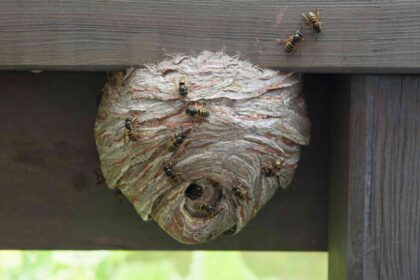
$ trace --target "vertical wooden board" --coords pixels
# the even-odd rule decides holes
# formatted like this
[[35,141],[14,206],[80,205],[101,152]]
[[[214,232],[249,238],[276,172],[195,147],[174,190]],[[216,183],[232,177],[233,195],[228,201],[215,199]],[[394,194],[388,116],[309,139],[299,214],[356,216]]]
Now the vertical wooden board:
[[[346,172],[342,183],[348,188],[338,189],[336,184],[331,184],[331,193],[338,192],[338,196],[331,196],[331,205],[337,205],[341,196],[347,199],[347,208],[345,228],[346,234],[338,234],[330,229],[329,250],[334,251],[340,249],[346,253],[337,260],[340,266],[346,266],[345,275],[331,267],[333,261],[330,254],[330,279],[386,279],[420,279],[420,124],[420,76],[402,75],[371,75],[365,76],[357,75],[344,82],[344,87],[350,91],[350,101],[348,111],[348,120],[340,123],[348,129],[348,141],[342,138],[333,143],[333,150],[342,145],[348,149],[348,157],[343,158],[349,165],[340,170]],[[331,228],[342,227],[343,225],[331,218]],[[336,171],[338,167],[333,165],[330,172]],[[330,210],[340,211],[337,207]]]
[[220,238],[214,242],[200,246],[185,246],[174,241],[153,222],[144,223],[127,201],[119,203],[103,185],[98,185],[93,171],[99,171],[99,163],[93,136],[93,127],[96,115],[96,99],[105,80],[105,73],[79,72],[46,72],[39,74],[19,72],[1,72],[0,77],[0,148],[0,194],[0,249],[166,249],[185,250],[200,249],[251,250],[325,250],[327,234],[327,151],[328,128],[326,108],[328,104],[326,84],[331,83],[324,75],[306,77],[304,89],[313,128],[311,144],[303,149],[302,156],[292,184],[287,191],[279,191],[248,226],[236,236]]
[[343,240],[347,240],[348,236],[347,231],[347,217],[348,213],[347,188],[348,179],[349,135],[349,126],[350,90],[349,86],[350,82],[347,76],[342,76],[337,80],[336,95],[332,98],[331,105],[330,120],[331,126],[329,173],[329,195],[330,199],[329,210],[329,218],[328,265],[330,279],[345,279],[347,268],[347,263],[342,260],[346,260],[347,247]]
[[348,224],[346,228],[348,239],[346,243],[348,247],[347,253],[349,257],[347,262],[349,279],[357,279],[361,278],[364,265],[364,240],[366,237],[365,233],[364,220],[359,215],[359,211],[365,208],[365,202],[366,194],[363,190],[363,186],[368,186],[370,183],[369,179],[371,167],[370,162],[371,148],[370,139],[372,130],[369,126],[369,119],[371,116],[371,111],[372,95],[369,94],[369,76],[353,76],[349,84],[351,94],[349,108],[349,122],[348,126],[349,132],[348,180],[348,220]]
[[372,81],[374,85],[372,131],[372,154],[371,191],[369,199],[366,203],[366,209],[369,222],[366,226],[369,234],[365,251],[366,260],[366,278],[374,277],[380,279],[420,279],[420,99],[419,76],[392,76],[387,78],[377,77]]

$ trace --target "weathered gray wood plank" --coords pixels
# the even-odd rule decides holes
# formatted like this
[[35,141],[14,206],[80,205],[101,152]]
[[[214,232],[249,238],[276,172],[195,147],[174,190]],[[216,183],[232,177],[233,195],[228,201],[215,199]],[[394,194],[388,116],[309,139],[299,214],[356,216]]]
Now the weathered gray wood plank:
[[[345,84],[348,94],[336,94],[336,103],[341,105],[333,116],[340,118],[340,113],[345,115],[338,124],[341,128],[342,134],[349,137],[336,137],[337,142],[331,142],[336,148],[343,147],[349,149],[340,160],[332,164],[331,174],[341,173],[342,181],[331,180],[330,189],[333,194],[330,211],[335,213],[331,215],[342,219],[331,219],[329,248],[330,254],[330,279],[420,279],[420,96],[420,76],[405,75],[369,75],[365,76],[357,75]],[[332,262],[337,263],[342,269],[331,267]],[[341,106],[349,106],[347,110],[340,111]]]
[[[415,0],[389,1],[347,0],[343,1],[329,0],[314,1],[304,0],[271,0],[259,1],[249,0],[227,1],[222,0],[208,1],[185,0],[181,1],[111,0],[78,0],[64,1],[46,0],[28,1],[5,0],[0,2],[0,69],[28,69],[32,68],[55,69],[108,69],[160,61],[166,53],[182,52],[188,54],[205,50],[225,50],[230,54],[240,53],[243,57],[261,66],[306,72],[420,72],[420,2]],[[320,7],[322,19],[325,24],[325,30],[316,41],[309,31],[297,54],[287,55],[275,43],[278,38],[283,39],[302,26],[301,12],[308,12]]]
[[39,74],[20,72],[3,72],[0,76],[0,194],[0,249],[179,249],[306,250],[326,250],[327,236],[327,148],[328,126],[326,109],[328,102],[325,76],[305,77],[305,91],[313,130],[311,144],[303,149],[302,158],[291,186],[287,191],[279,191],[246,228],[234,237],[222,237],[210,244],[196,247],[179,244],[168,236],[154,222],[144,223],[127,200],[120,203],[103,184],[98,185],[93,170],[99,170],[99,163],[93,136],[93,128],[96,115],[96,98],[105,80],[105,73],[46,72]]

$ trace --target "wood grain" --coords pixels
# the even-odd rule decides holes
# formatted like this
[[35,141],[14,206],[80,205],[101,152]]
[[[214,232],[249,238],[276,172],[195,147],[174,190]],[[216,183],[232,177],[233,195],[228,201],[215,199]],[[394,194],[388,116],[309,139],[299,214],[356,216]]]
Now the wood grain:
[[331,127],[330,136],[329,179],[329,198],[330,196],[329,211],[328,252],[328,271],[329,279],[346,279],[347,267],[347,249],[346,242],[348,239],[348,201],[347,196],[348,184],[349,131],[348,127],[349,123],[350,99],[349,75],[339,77],[336,83],[335,94],[331,99],[330,123]]
[[[113,69],[125,66],[159,62],[166,54],[180,52],[189,54],[207,50],[217,51],[223,49],[230,54],[238,54],[256,64],[266,67],[305,72],[397,72],[420,73],[420,2],[413,0],[391,1],[384,0],[374,1],[336,1],[332,0],[312,1],[307,0],[291,1],[271,0],[261,1],[247,0],[227,1],[223,0],[207,1],[185,0],[181,1],[115,0],[83,0],[57,1],[51,0],[23,1],[5,0],[0,2],[0,69]],[[311,32],[307,32],[305,40],[296,54],[288,55],[276,43],[277,38],[284,39],[303,25],[302,12],[306,13],[319,7],[325,31],[316,40]]]
[[[331,193],[335,188],[339,195],[331,198],[337,200],[331,204],[336,206],[339,196],[346,201],[342,206],[347,208],[348,213],[345,225],[346,232],[340,242],[334,243],[330,240],[338,240],[337,236],[330,236],[329,250],[346,252],[339,255],[338,262],[346,266],[345,276],[349,279],[420,279],[420,273],[420,121],[420,76],[404,75],[385,76],[371,75],[365,76],[355,75],[348,84],[350,94],[347,126],[343,123],[350,138],[334,145],[348,145],[348,156],[341,159],[347,162],[346,174],[343,178],[347,188],[337,190],[337,185],[331,184]],[[330,279],[344,279],[342,271],[330,270]],[[331,220],[333,228],[338,226]],[[344,211],[336,208],[330,210]],[[336,96],[340,100],[345,97]],[[336,234],[333,230],[329,234]],[[333,168],[332,172],[338,170]]]
[[327,236],[327,146],[328,126],[326,109],[328,105],[327,90],[328,79],[321,75],[305,77],[305,94],[312,123],[311,144],[303,149],[301,160],[292,184],[287,191],[279,191],[250,224],[234,237],[222,237],[214,242],[201,246],[185,246],[174,241],[153,222],[144,223],[127,201],[119,202],[103,184],[97,184],[94,172],[100,169],[93,134],[93,128],[97,109],[96,99],[105,80],[105,73],[45,72],[38,74],[19,72],[4,72],[0,77],[0,132],[0,148],[0,194],[0,249],[170,249],[179,250],[206,249],[243,250],[326,250]]

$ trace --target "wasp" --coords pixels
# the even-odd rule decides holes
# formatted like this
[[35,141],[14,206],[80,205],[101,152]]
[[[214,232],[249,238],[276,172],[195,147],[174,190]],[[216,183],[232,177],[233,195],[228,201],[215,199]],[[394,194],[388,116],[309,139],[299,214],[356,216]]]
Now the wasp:
[[313,11],[309,12],[306,16],[303,12],[302,15],[306,21],[309,26],[312,27],[313,32],[317,34],[320,33],[321,33],[321,29],[322,23],[320,17],[319,9],[316,9],[316,11],[312,12]]
[[183,130],[182,126],[181,128],[181,131],[176,134],[175,134],[174,138],[172,142],[168,147],[168,151],[170,152],[174,152],[177,149],[179,145],[183,143],[187,136]]
[[238,199],[243,200],[250,200],[249,195],[248,197],[248,192],[244,189],[240,183],[232,186],[231,189],[232,192]]
[[188,94],[188,90],[187,83],[185,79],[181,79],[179,82],[178,87],[178,92],[181,97],[185,98]]
[[210,214],[214,212],[215,210],[215,206],[210,204],[206,204],[196,203],[193,205],[193,208],[199,211],[205,211]]
[[186,113],[191,116],[196,116],[204,118],[208,117],[210,114],[210,112],[205,109],[201,107],[193,106],[188,106],[186,110]]
[[130,139],[132,141],[137,141],[137,133],[134,131],[135,127],[134,122],[136,121],[129,117],[125,119],[124,123],[126,138]]
[[296,51],[297,47],[296,43],[297,43],[303,40],[303,33],[299,30],[297,30],[294,34],[290,36],[285,40],[280,41],[280,43],[284,43],[284,47],[286,52],[289,53]]
[[277,160],[273,163],[263,163],[262,166],[262,172],[264,176],[268,177],[272,177],[276,175],[280,170],[283,166],[283,162],[281,160]]
[[169,164],[166,164],[165,160],[163,158],[163,170],[166,176],[173,180],[175,180],[177,179],[177,175],[181,173],[177,173],[173,170],[172,163],[173,162],[169,162]]

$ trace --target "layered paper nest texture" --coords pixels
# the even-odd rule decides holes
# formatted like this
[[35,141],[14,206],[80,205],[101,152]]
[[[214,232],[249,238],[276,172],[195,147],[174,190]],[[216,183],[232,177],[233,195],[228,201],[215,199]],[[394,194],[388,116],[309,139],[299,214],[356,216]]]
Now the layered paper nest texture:
[[125,73],[115,73],[104,88],[95,126],[95,136],[103,174],[109,188],[120,191],[132,204],[143,220],[155,220],[167,233],[180,242],[188,244],[197,244],[209,241],[224,233],[234,234],[241,230],[274,194],[279,187],[286,188],[291,181],[299,160],[301,147],[309,142],[309,123],[301,90],[301,81],[298,75],[259,68],[247,62],[220,52],[204,52],[196,56],[173,56],[156,65],[128,69]]

